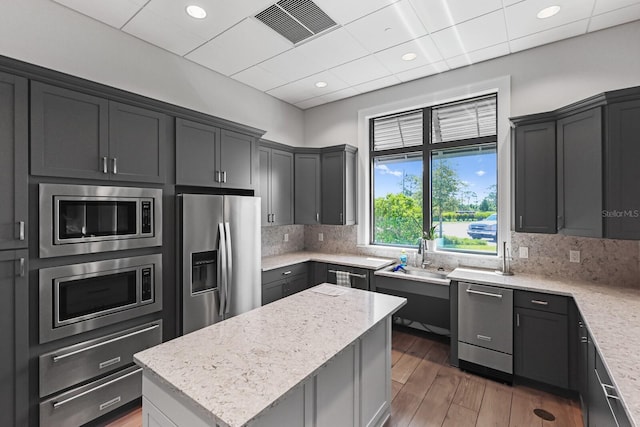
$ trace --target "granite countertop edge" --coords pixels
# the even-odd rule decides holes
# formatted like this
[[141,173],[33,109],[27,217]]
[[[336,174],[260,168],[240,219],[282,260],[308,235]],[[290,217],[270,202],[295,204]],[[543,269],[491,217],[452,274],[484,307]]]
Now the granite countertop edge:
[[331,254],[319,252],[303,251],[282,254],[264,257],[262,259],[262,271],[265,272],[280,268],[310,261],[337,264],[352,267],[369,269],[370,270],[377,270],[393,264],[396,261],[392,259],[354,254]]

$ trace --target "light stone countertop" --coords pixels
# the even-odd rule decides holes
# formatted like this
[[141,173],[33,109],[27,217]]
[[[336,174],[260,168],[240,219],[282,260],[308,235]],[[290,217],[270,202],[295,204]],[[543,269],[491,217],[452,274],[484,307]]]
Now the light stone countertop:
[[395,260],[389,259],[350,254],[333,254],[314,252],[300,251],[262,258],[262,271],[267,271],[300,263],[311,261],[321,262],[375,270],[394,264]]
[[640,291],[636,289],[599,285],[567,279],[557,280],[537,276],[518,274],[511,276],[501,276],[489,271],[461,268],[457,268],[447,277],[452,280],[465,281],[481,284],[502,286],[511,288],[573,296],[579,310],[601,355],[607,369],[634,425],[640,427]]
[[245,425],[275,403],[290,390],[315,374],[331,359],[382,320],[396,311],[406,303],[406,299],[388,295],[341,287],[346,293],[339,296],[330,296],[314,292],[315,287],[162,344],[134,355],[134,360],[169,392],[192,405],[193,411],[206,419],[231,427]]

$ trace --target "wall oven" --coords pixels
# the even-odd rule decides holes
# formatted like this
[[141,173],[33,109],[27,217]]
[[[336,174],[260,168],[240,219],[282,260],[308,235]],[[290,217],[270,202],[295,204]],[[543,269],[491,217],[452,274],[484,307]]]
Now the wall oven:
[[51,341],[158,311],[162,309],[162,254],[149,255],[47,268],[39,270],[39,319],[40,343]]
[[110,251],[133,248],[162,246],[162,190],[145,188],[49,184],[40,184],[39,189],[40,218],[39,223],[40,257],[48,257]]

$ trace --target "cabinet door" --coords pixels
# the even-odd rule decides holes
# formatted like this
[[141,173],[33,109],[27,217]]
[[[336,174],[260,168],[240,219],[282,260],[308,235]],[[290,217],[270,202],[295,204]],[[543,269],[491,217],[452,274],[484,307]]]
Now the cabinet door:
[[0,325],[2,325],[0,335],[2,343],[0,347],[0,395],[0,426],[24,426],[28,425],[28,314],[28,270],[26,262],[28,256],[27,249],[16,251],[6,251],[0,252]]
[[312,287],[319,284],[328,282],[327,264],[320,262],[313,262],[312,265],[313,270],[312,271]]
[[222,129],[220,135],[220,149],[218,158],[219,168],[222,174],[221,187],[227,188],[244,189],[256,189],[258,169],[256,154],[256,142],[255,138],[242,134]]
[[284,289],[285,281],[279,281],[277,282],[270,283],[262,286],[262,305],[265,305],[274,301],[278,300],[282,298],[284,294]]
[[322,182],[321,186],[322,198],[321,204],[322,208],[322,224],[343,225],[345,218],[345,196],[344,192],[345,184],[345,152],[331,152],[322,154]]
[[519,126],[515,132],[514,146],[515,152],[515,230],[521,232],[556,233],[556,157],[555,122],[548,122],[544,123]]
[[263,226],[267,225],[271,225],[271,181],[271,176],[270,172],[271,168],[271,151],[270,149],[259,147],[259,176],[260,180],[259,191],[259,195],[261,198],[261,223]]
[[215,127],[178,118],[176,122],[176,184],[184,185],[214,187],[218,186],[218,177],[216,173],[216,163],[215,150],[220,138],[220,130]]
[[605,208],[608,212],[605,221],[605,237],[621,239],[640,239],[640,205],[635,187],[640,180],[640,169],[637,164],[640,157],[640,145],[637,140],[640,133],[640,99],[628,102],[613,104],[607,107],[606,170],[605,176],[606,190],[605,195],[606,199]]
[[516,319],[515,323],[514,346],[514,371],[515,375],[564,388],[568,388],[568,325],[567,316],[558,314],[516,307],[515,312]]
[[295,223],[298,224],[316,224],[320,223],[320,205],[321,201],[320,186],[321,175],[320,166],[320,154],[295,154]]
[[298,275],[287,279],[287,284],[285,285],[284,296],[288,296],[303,291],[309,287],[309,282],[307,273],[302,275]]
[[272,149],[271,152],[271,203],[272,225],[284,225],[293,224],[293,154],[288,152]]
[[603,222],[602,213],[603,206],[602,199],[602,143],[601,108],[598,107],[557,121],[558,199],[558,229],[561,234],[590,237],[602,237],[602,226]]
[[354,345],[350,345],[327,363],[327,365],[316,375],[316,406],[314,427],[350,427],[356,425],[357,414],[356,403],[356,354]]
[[108,100],[37,82],[31,82],[31,174],[36,175],[94,179],[109,179],[106,162],[109,156],[108,143]]
[[28,166],[28,136],[27,83],[25,79],[0,72],[0,192],[4,201],[0,204],[0,250],[27,246],[27,229],[28,191],[27,186]]
[[109,102],[109,149],[112,179],[128,181],[164,183],[166,179],[166,148],[167,118],[164,114],[120,103]]

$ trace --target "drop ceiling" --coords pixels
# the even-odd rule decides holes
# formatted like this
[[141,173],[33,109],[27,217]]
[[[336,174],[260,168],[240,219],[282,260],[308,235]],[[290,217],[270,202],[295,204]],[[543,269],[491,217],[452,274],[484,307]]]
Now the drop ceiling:
[[[501,56],[548,43],[640,19],[640,0],[312,0],[336,25],[295,44],[256,18],[257,14],[276,3],[272,0],[51,0],[240,82],[304,109]],[[193,4],[200,6],[208,13],[204,19],[195,19],[186,14],[186,7]],[[540,19],[536,16],[540,10],[553,5],[560,6],[560,11],[550,18]],[[280,4],[286,3],[304,6],[308,0],[280,0]],[[406,53],[415,53],[415,59],[408,61],[401,59]],[[317,82],[327,83],[325,87],[316,87]]]

